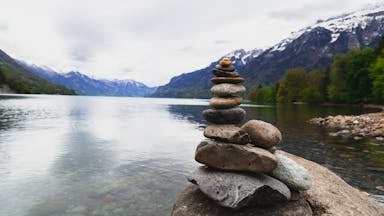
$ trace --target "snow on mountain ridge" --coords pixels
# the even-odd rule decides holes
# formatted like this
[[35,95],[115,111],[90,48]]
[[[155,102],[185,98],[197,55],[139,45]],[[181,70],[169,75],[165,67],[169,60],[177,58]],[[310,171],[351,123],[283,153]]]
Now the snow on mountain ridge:
[[318,20],[315,24],[291,33],[290,37],[282,40],[282,41],[271,48],[270,52],[277,51],[283,51],[289,43],[296,39],[304,33],[309,32],[314,29],[320,27],[330,30],[332,33],[330,43],[332,43],[336,41],[340,35],[340,32],[347,31],[351,31],[356,28],[360,26],[361,28],[365,29],[368,23],[375,19],[384,19],[384,3],[377,3],[375,4],[371,4],[361,10],[343,14],[338,16],[335,16],[325,20]]

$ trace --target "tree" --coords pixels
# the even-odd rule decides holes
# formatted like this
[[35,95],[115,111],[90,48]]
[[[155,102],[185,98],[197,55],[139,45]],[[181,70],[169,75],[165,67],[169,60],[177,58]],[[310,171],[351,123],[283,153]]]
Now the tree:
[[300,68],[295,68],[293,69],[289,69],[283,78],[280,82],[280,84],[279,88],[277,92],[277,102],[290,102],[301,101],[302,99],[302,90],[307,86],[308,78],[307,74],[304,69]]
[[384,101],[384,57],[378,57],[372,65],[370,69],[369,75],[372,80],[372,96],[374,101],[379,103],[383,103]]

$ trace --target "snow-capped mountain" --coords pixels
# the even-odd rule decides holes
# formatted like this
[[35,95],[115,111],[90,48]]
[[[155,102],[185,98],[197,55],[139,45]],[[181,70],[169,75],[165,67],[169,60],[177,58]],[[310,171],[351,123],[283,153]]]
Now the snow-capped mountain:
[[31,65],[21,61],[18,61],[18,64],[36,75],[53,83],[62,85],[70,89],[73,89],[77,94],[84,95],[94,95],[117,96],[147,96],[155,92],[156,87],[149,87],[142,83],[132,80],[114,80],[96,79],[83,74],[79,72],[58,73],[50,68],[44,66],[42,67],[34,65]]
[[[384,33],[384,3],[374,4],[357,11],[333,17],[323,20],[319,20],[313,24],[294,33],[289,37],[285,39],[268,49],[261,52],[256,49],[254,57],[251,51],[237,50],[225,56],[230,56],[241,76],[247,79],[245,84],[248,89],[252,88],[260,84],[267,85],[273,84],[279,80],[285,73],[287,69],[301,67],[308,71],[313,69],[326,67],[331,64],[335,55],[339,53],[345,53],[351,49],[360,49],[366,47],[375,47],[379,42]],[[180,75],[175,77],[167,84],[158,88],[154,96],[181,97],[210,97],[209,89],[211,85],[209,80],[212,76],[210,71],[217,62],[215,62],[206,68],[189,73]]]
[[253,49],[247,51],[243,49],[239,49],[225,55],[221,58],[216,61],[211,63],[208,67],[195,71],[189,73],[185,73],[178,76],[173,77],[169,83],[163,86],[158,87],[157,91],[151,96],[158,97],[210,97],[210,93],[207,89],[211,87],[210,78],[213,77],[211,71],[219,62],[224,56],[230,58],[236,68],[239,69],[243,68],[253,59],[258,57],[264,50],[258,49]]

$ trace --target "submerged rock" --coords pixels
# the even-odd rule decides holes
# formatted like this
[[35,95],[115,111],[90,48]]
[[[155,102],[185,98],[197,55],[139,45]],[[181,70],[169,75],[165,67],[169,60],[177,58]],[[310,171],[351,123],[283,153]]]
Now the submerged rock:
[[274,126],[271,124],[263,121],[257,120],[251,120],[247,122],[246,122],[241,128],[250,135],[252,144],[262,147],[267,149],[277,145],[281,140],[282,138],[281,132]]
[[274,155],[268,151],[260,148],[246,145],[240,145],[227,143],[223,143],[211,140],[206,140],[201,142],[198,146],[196,150],[195,156],[195,160],[208,166],[224,170],[241,171],[248,171],[258,173],[263,172],[267,173],[273,171],[277,165],[277,161]]
[[311,179],[307,170],[302,166],[296,163],[296,162],[289,158],[281,154],[275,154],[276,157],[278,162],[277,166],[272,172],[272,176],[278,179],[286,184],[289,188],[300,191],[304,190],[308,190],[311,186]]
[[286,185],[279,181],[273,178],[263,174],[250,174],[234,173],[216,170],[205,167],[198,167],[188,178],[188,180],[193,183],[198,185],[201,191],[221,206],[232,208],[239,208],[243,206],[267,206],[276,205],[288,201],[290,198],[290,191]]
[[204,135],[205,137],[214,139],[219,141],[238,144],[245,144],[250,143],[250,139],[249,135],[240,128],[233,125],[211,125],[206,127],[204,131]]

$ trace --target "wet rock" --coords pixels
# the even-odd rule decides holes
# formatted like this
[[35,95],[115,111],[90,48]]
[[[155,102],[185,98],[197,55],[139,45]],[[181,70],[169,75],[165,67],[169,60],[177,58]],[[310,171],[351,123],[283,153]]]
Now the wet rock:
[[281,154],[275,154],[278,163],[276,168],[272,171],[272,176],[278,179],[283,182],[290,188],[299,191],[308,190],[311,186],[311,179],[307,170],[302,166],[296,163],[296,162],[289,158]]
[[213,77],[211,80],[212,83],[217,84],[225,83],[238,84],[243,83],[245,81],[244,78],[240,77]]
[[228,97],[224,98],[220,97],[214,97],[210,99],[210,101],[209,105],[214,108],[222,109],[225,108],[230,108],[235,107],[241,104],[243,100],[242,97],[236,96],[238,97]]
[[233,125],[211,125],[207,127],[206,127],[204,131],[204,136],[208,138],[214,139],[219,141],[238,144],[246,144],[250,142],[250,138],[249,135],[240,128]]
[[244,86],[238,84],[222,83],[220,84],[215,85],[211,88],[211,92],[215,95],[221,97],[227,97],[242,93],[246,90]]
[[203,111],[203,117],[209,122],[216,124],[238,124],[242,122],[246,114],[245,110],[241,108],[235,107],[237,108],[223,109],[208,109]]
[[239,145],[235,144],[223,143],[211,140],[205,140],[200,143],[197,148],[195,154],[195,160],[208,166],[224,170],[241,171],[248,171],[257,173],[262,172],[268,173],[274,170],[277,165],[277,161],[275,156],[268,151],[260,148],[254,147],[247,145]]
[[204,167],[198,167],[188,178],[189,181],[199,186],[200,190],[218,204],[225,207],[234,208],[239,208],[243,206],[269,206],[276,205],[288,201],[290,198],[290,191],[286,185],[279,181],[273,178],[263,174],[247,174],[226,172]]
[[251,143],[264,148],[270,148],[277,145],[281,140],[282,138],[281,132],[274,126],[272,124],[258,120],[251,120],[247,122],[241,127],[241,128],[250,135],[251,139]]

